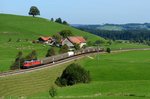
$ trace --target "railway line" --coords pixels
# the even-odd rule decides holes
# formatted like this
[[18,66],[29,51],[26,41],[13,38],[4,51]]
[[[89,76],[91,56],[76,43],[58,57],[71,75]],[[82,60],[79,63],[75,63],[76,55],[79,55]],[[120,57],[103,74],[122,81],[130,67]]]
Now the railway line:
[[[104,54],[102,53],[107,53],[103,51],[104,52],[95,52],[83,54],[75,56],[70,57],[56,62],[54,63],[52,63],[40,66],[28,69],[23,69],[12,71],[4,72],[0,73],[0,77],[5,77],[15,75],[27,73],[40,70],[47,68],[52,68],[52,67],[60,65],[66,63],[80,59],[84,57],[91,56],[89,55],[94,55],[99,53]],[[114,53],[119,52],[132,51],[136,50],[134,51],[139,50],[150,50],[150,48],[142,48],[140,49],[126,49],[111,51]]]
[[27,73],[40,70],[47,68],[51,68],[55,66],[56,66],[66,63],[80,59],[87,56],[97,54],[97,52],[93,53],[91,53],[80,55],[67,58],[56,62],[44,65],[43,65],[36,67],[28,69],[23,69],[11,71],[5,72],[0,73],[0,77],[4,77],[14,75],[20,74]]

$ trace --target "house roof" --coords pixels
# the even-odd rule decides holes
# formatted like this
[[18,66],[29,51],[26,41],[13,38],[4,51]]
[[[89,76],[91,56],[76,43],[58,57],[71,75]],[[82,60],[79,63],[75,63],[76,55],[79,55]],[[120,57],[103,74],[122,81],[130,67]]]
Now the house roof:
[[71,41],[73,43],[80,44],[81,43],[85,43],[86,41],[83,37],[77,36],[73,36],[75,37],[68,37],[69,41]]
[[45,37],[41,36],[40,38],[45,41],[51,40],[53,38],[51,37]]

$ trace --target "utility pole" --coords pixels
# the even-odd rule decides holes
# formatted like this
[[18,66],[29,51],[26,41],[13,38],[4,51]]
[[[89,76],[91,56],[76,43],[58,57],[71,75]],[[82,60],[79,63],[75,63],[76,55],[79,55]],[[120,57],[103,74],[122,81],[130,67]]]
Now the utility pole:
[[20,69],[20,56],[19,58],[19,71]]
[[53,60],[53,65],[55,62],[54,61],[54,57]]
[[97,45],[97,54],[98,52],[97,56],[98,54],[97,58],[99,61],[99,45]]

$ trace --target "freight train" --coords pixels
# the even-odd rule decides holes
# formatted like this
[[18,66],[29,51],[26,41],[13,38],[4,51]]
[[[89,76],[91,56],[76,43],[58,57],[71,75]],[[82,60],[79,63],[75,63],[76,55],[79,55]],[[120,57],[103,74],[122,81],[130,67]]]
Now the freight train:
[[38,66],[42,66],[43,65],[52,63],[62,60],[66,59],[70,57],[76,56],[89,53],[102,52],[105,50],[102,48],[97,48],[89,47],[91,48],[87,48],[80,50],[76,51],[72,51],[62,54],[58,55],[45,58],[41,60],[37,60],[25,61],[23,64],[22,68],[25,69],[34,67]]

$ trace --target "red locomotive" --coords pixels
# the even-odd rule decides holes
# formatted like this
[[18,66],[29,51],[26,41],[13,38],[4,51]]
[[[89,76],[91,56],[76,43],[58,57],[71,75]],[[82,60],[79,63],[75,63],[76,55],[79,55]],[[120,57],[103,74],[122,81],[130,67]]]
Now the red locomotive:
[[23,68],[29,68],[41,65],[42,63],[42,61],[38,60],[32,60],[30,61],[25,61],[23,64]]

